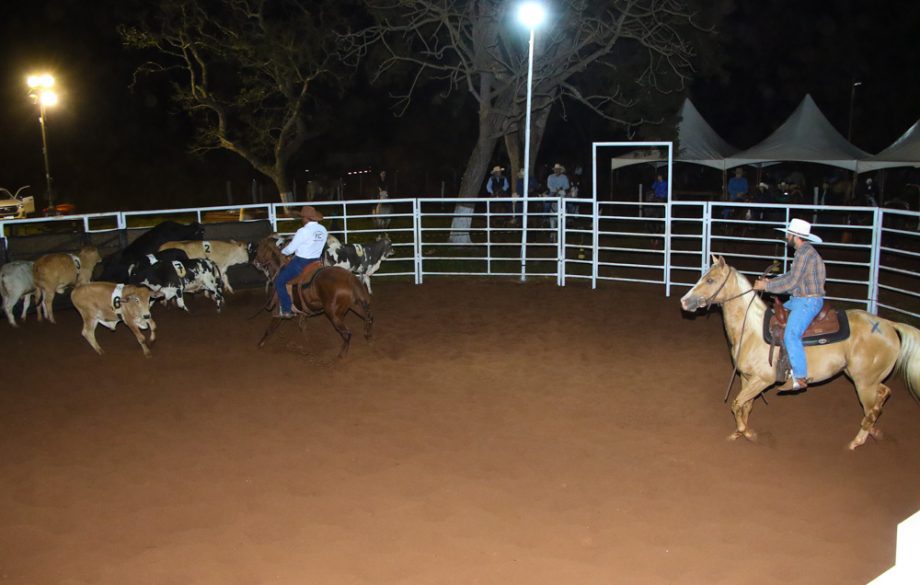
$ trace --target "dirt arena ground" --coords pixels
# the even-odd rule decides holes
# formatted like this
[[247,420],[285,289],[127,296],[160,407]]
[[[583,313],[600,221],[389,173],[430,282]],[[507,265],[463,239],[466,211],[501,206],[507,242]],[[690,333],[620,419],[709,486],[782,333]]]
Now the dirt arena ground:
[[220,316],[205,299],[191,301],[192,314],[156,307],[159,338],[148,361],[126,328],[97,331],[106,355],[98,358],[81,336],[78,314],[61,310],[57,326],[29,321],[19,331],[0,323],[0,348],[6,364],[0,398],[0,582],[14,584],[446,584],[864,584],[894,563],[896,524],[920,508],[920,408],[899,379],[880,423],[886,439],[848,452],[862,414],[850,383],[841,378],[797,396],[767,395],[769,404],[757,401],[751,419],[761,443],[728,443],[733,421],[722,399],[731,368],[720,316],[684,318],[677,297],[665,298],[660,287],[640,285],[585,286],[450,279],[415,285],[378,279],[374,283],[375,338],[370,344],[357,334],[347,361],[335,361],[339,339],[324,319],[309,322],[307,340],[289,323],[261,350],[255,349],[268,317],[249,318],[263,301],[259,290],[237,293]]

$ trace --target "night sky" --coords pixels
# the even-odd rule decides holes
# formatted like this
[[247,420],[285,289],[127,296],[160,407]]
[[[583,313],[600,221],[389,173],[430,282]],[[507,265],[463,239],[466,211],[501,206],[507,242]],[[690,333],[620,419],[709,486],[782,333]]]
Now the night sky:
[[[0,123],[4,130],[0,148],[0,185],[11,189],[30,183],[32,194],[41,195],[44,183],[37,109],[26,95],[25,74],[46,67],[58,76],[62,105],[47,115],[51,167],[59,199],[76,203],[79,211],[219,204],[226,202],[225,181],[233,181],[236,203],[248,199],[249,181],[260,176],[231,154],[214,153],[198,159],[186,153],[192,131],[185,117],[169,100],[168,87],[148,81],[132,92],[128,87],[138,55],[122,48],[115,27],[132,5],[132,1],[35,0],[27,3],[6,2],[0,10],[0,100]],[[741,0],[719,31],[723,74],[695,81],[689,95],[703,115],[724,138],[741,149],[754,145],[779,126],[808,92],[835,127],[846,136],[852,81],[862,81],[855,94],[853,134],[856,145],[873,153],[885,148],[920,117],[920,52],[916,49],[920,2]],[[381,98],[378,112],[359,111],[352,120],[345,114],[334,135],[305,149],[296,167],[327,168],[331,175],[351,167],[382,165],[398,168],[407,184],[414,175],[419,189],[437,190],[440,179],[453,180],[465,163],[472,131],[454,120],[454,127],[432,127],[423,108],[395,121]],[[620,134],[576,113],[566,124],[553,124],[544,146],[547,160],[566,156],[559,150],[588,152],[591,140],[623,139]]]

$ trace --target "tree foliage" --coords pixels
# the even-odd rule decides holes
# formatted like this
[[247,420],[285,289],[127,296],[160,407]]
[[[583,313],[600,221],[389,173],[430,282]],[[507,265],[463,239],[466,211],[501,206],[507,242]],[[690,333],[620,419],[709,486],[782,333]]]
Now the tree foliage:
[[334,0],[307,3],[288,0],[165,0],[138,16],[136,24],[120,29],[126,45],[148,52],[149,60],[138,68],[137,73],[165,73],[171,77],[177,102],[195,119],[198,134],[194,151],[224,149],[240,155],[257,170],[273,180],[283,198],[291,191],[287,164],[306,140],[319,135],[328,127],[323,110],[325,102],[340,87],[339,62],[335,57],[335,27],[341,24],[340,16],[350,3]]
[[[610,0],[602,3],[583,0],[558,0],[551,8],[550,20],[536,35],[534,64],[531,163],[535,160],[552,109],[569,101],[581,103],[603,119],[630,128],[663,119],[660,96],[673,96],[669,103],[672,112],[697,69],[698,46],[711,36],[712,23],[721,16],[724,3],[699,0]],[[411,71],[405,88],[396,94],[398,108],[407,109],[421,83],[441,82],[446,92],[465,91],[478,105],[478,138],[463,175],[461,196],[477,194],[498,143],[503,138],[514,166],[520,165],[520,131],[523,125],[527,83],[528,34],[516,21],[513,11],[517,3],[506,0],[366,0],[376,23],[346,38],[348,54],[354,62],[376,51],[380,53],[378,75],[397,67]]]

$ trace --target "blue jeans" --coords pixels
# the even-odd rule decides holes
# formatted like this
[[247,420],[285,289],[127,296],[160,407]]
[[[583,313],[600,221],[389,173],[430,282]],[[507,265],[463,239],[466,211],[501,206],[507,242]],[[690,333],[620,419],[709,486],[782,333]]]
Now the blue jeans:
[[792,297],[783,305],[790,311],[784,335],[784,342],[794,378],[807,378],[807,362],[802,341],[802,337],[808,326],[823,307],[824,299],[817,297]]
[[287,291],[286,285],[303,271],[304,268],[314,262],[319,261],[319,258],[309,259],[302,258],[295,255],[287,265],[282,268],[275,280],[275,286],[279,299],[281,312],[286,313],[290,313],[292,309],[292,301]]

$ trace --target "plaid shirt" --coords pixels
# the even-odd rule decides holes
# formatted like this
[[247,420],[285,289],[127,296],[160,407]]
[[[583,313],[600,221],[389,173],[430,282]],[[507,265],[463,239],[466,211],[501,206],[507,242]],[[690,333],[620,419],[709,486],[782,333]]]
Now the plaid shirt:
[[818,253],[810,243],[805,242],[796,250],[791,268],[787,273],[767,281],[766,286],[766,291],[772,293],[789,293],[794,297],[825,297],[825,288],[826,272],[824,262]]

